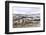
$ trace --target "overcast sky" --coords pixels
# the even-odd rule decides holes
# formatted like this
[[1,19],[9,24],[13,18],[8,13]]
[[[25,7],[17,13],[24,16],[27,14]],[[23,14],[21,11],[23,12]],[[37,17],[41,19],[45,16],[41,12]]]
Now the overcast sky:
[[13,7],[13,14],[35,14],[40,13],[40,7]]

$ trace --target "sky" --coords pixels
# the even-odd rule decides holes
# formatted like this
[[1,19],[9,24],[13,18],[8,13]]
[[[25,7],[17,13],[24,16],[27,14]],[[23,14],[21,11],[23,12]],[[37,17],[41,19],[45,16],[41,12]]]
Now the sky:
[[12,11],[13,9],[13,14],[36,14],[40,13],[40,7],[13,7]]

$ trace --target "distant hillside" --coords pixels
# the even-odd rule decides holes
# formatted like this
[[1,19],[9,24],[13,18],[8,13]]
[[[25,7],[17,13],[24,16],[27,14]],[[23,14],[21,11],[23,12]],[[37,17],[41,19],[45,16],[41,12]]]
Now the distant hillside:
[[14,14],[12,15],[18,17],[16,16],[20,17],[24,17],[22,16],[27,17],[35,17],[40,18],[40,14]]

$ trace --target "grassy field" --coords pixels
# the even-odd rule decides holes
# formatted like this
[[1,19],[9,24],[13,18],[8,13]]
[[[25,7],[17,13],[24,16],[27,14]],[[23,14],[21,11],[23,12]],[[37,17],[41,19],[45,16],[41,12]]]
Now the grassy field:
[[28,27],[39,27],[40,25],[40,21],[36,21],[25,19],[19,19],[21,20],[13,21],[13,27],[16,28]]

